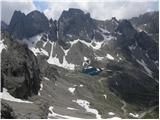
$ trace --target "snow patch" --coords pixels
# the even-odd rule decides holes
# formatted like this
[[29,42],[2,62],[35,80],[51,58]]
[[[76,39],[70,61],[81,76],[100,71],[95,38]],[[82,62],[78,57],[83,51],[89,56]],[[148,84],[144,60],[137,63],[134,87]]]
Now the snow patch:
[[[51,106],[49,108],[50,113],[48,113],[48,119],[59,118],[64,119],[81,119],[79,118],[73,117],[59,114],[54,112],[53,109],[55,107]],[[52,118],[52,117],[53,117],[54,118]]]
[[64,47],[61,47],[65,55],[66,56],[67,56],[70,49],[65,50],[65,49],[62,48]]
[[0,41],[0,52],[1,54],[2,50],[7,48],[7,46],[3,43],[4,39],[3,39],[1,40]]
[[108,30],[100,27],[98,28],[104,33],[110,33]]
[[[84,44],[88,47],[96,50],[101,48],[101,47],[103,43],[103,41],[101,42],[97,42],[94,40],[91,41],[93,42],[87,42],[83,40],[78,39],[70,42],[71,46],[71,47],[75,44],[79,42],[83,43]],[[91,45],[94,43],[95,43],[95,46]]]
[[112,118],[106,118],[109,119],[115,120],[122,119],[118,117],[114,117]]
[[49,56],[48,52],[45,50],[41,48],[40,50],[41,54],[43,54],[47,56]]
[[37,56],[37,54],[41,53],[39,49],[40,48],[30,48],[30,50],[35,54],[33,55]]
[[83,60],[84,60],[83,64],[81,65],[85,66],[88,66],[90,63],[90,59],[84,56]]
[[84,61],[87,61],[88,59],[88,58],[84,56]]
[[117,33],[118,35],[122,35],[123,34],[118,31]]
[[122,60],[121,56],[120,58],[119,56],[119,60]]
[[137,59],[136,60],[142,67],[143,65],[143,67],[150,77],[154,77],[152,75],[152,71],[149,69],[144,61],[144,60],[141,59],[141,61]]
[[75,65],[67,62],[65,56],[63,56],[63,63],[61,64],[59,60],[59,58],[57,58],[57,53],[55,57],[52,57],[53,51],[53,47],[54,47],[56,43],[50,43],[52,44],[50,56],[48,60],[46,61],[50,64],[53,64],[58,66],[61,67],[71,70],[74,70],[75,69]]
[[85,85],[80,84],[80,87],[83,87]]
[[32,103],[34,102],[22,100],[14,97],[11,95],[10,94],[7,89],[3,88],[3,92],[1,92],[0,97],[2,99],[9,101],[17,102],[22,103]]
[[98,68],[95,70],[100,71],[102,70]]
[[111,60],[114,60],[114,57],[109,54],[107,54],[106,57]]
[[79,110],[74,108],[68,107],[66,108],[69,110]]
[[99,119],[97,118],[101,119],[101,116],[96,109],[90,108],[90,103],[89,102],[85,100],[77,99],[78,100],[73,100],[71,101],[75,102],[82,107],[88,112],[95,114],[97,119]]
[[107,99],[107,95],[105,94],[103,95],[105,99]]
[[69,91],[73,94],[74,94],[75,88],[68,88]]
[[43,89],[43,84],[41,82],[40,87],[41,92]]
[[[100,49],[102,45],[104,42],[103,41],[101,42],[96,41],[98,42],[96,42],[95,40],[93,41],[92,40],[91,47],[96,50]],[[93,42],[95,44],[95,46],[93,46]]]
[[48,42],[49,41],[48,37],[46,42],[44,42],[43,47],[44,48]]
[[38,54],[43,55],[49,56],[47,51],[41,48],[40,49],[38,48],[30,48],[30,49],[34,54],[36,57]]
[[43,77],[45,80],[49,81],[49,78],[45,77]]
[[98,57],[94,57],[99,61],[100,61],[104,59],[104,57],[102,57],[96,56]]
[[138,118],[140,116],[137,114],[129,113],[129,115],[135,118]]
[[38,93],[39,96],[41,96],[40,90],[41,92],[43,89],[43,84],[41,82],[40,87],[40,89]]
[[116,114],[115,113],[111,112],[107,113],[112,116]]

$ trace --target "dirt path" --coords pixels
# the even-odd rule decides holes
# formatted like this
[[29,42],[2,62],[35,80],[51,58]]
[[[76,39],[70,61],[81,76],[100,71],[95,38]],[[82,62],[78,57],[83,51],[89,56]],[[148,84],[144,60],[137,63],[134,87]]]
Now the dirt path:
[[127,110],[125,109],[126,105],[126,102],[122,100],[121,102],[123,103],[123,104],[121,108],[124,114],[125,117],[127,114]]

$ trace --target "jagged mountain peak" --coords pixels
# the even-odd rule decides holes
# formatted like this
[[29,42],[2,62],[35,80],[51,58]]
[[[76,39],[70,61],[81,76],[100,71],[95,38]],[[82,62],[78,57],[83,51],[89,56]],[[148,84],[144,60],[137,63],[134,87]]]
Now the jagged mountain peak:
[[126,19],[123,20],[122,19],[119,23],[119,26],[122,27],[122,26],[125,27],[131,27],[129,28],[134,29],[130,21]]
[[26,17],[27,17],[37,20],[35,19],[39,19],[36,21],[43,19],[47,19],[48,21],[48,19],[44,14],[44,13],[37,10],[35,10],[31,12],[26,15]]
[[68,41],[71,41],[77,39],[81,39],[86,41],[90,41],[92,40],[94,36],[94,32],[97,27],[93,20],[90,16],[89,14],[85,14],[82,10],[78,9],[77,9],[72,8],[67,11],[63,11],[58,21],[58,27],[59,27],[58,29],[59,39],[65,43]]
[[29,15],[34,14],[32,15],[40,14],[44,14],[44,13],[37,10],[34,10],[27,14],[28,15]]
[[129,39],[129,40],[134,38],[134,37],[137,32],[136,31],[130,22],[131,21],[125,20],[121,20],[119,23],[118,27],[117,27],[116,31],[119,31],[120,33],[124,33],[122,34],[127,38],[125,39]]
[[21,11],[15,11],[12,17],[11,21],[9,25],[9,30],[14,38],[22,39],[23,38],[28,38],[41,33],[47,31],[49,28],[49,23],[47,17],[42,13],[36,10],[34,11],[33,11],[26,15],[25,14],[20,12]]
[[16,15],[22,15],[20,14],[26,15],[24,13],[19,10],[15,10],[13,14],[13,16]]
[[69,8],[68,10],[64,10],[62,13],[63,16],[70,14],[71,15],[80,15],[84,14],[84,11],[81,10],[76,8]]

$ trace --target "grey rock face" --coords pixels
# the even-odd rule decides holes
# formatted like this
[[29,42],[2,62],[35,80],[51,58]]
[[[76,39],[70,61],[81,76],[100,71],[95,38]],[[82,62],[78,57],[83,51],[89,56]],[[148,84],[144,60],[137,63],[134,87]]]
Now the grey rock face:
[[14,36],[12,37],[19,38],[19,39],[31,37],[40,33],[43,32],[47,31],[49,28],[49,24],[48,20],[44,14],[38,11],[34,11],[28,14],[29,15],[24,15],[26,14],[19,12],[21,11],[15,11],[13,15],[9,26],[9,30],[12,35]]
[[13,110],[8,104],[3,101],[1,103],[1,119],[16,119],[16,118],[15,114]]
[[11,39],[10,37],[6,37],[5,32],[3,35],[2,33],[2,37],[5,41],[6,46],[7,44],[7,50],[3,50],[1,55],[2,59],[2,87],[5,87],[9,92],[9,93],[15,97],[19,98],[26,99],[30,96],[37,94],[40,87],[40,83],[41,79],[40,76],[40,72],[36,57],[34,55],[28,48],[26,45],[19,44],[19,43],[15,41],[11,41]]
[[9,25],[9,30],[10,32],[14,37],[22,39],[25,35],[25,27],[24,26],[25,14],[20,12],[21,11],[15,11],[11,19],[11,21]]
[[78,38],[86,41],[90,41],[93,38],[94,34],[94,29],[95,31],[96,27],[92,19],[90,18],[90,14],[86,14],[82,11],[78,9],[70,9],[67,11],[63,11],[62,15],[60,17],[58,22],[59,32],[59,36],[60,40],[65,41],[69,40],[73,40],[78,39]]
[[135,24],[136,29],[138,27],[147,32],[152,33],[152,34],[160,32],[159,31],[159,27],[158,29],[159,23],[160,22],[156,22],[159,20],[159,12],[157,11],[153,12],[149,12],[144,14],[137,17],[134,17],[130,19],[131,22],[134,26]]
[[70,63],[71,63],[82,66],[82,65],[84,61],[84,57],[86,57],[90,59],[94,59],[94,53],[92,49],[87,47],[87,46],[80,42],[79,42],[75,44],[70,48],[70,49],[66,57],[66,60]]
[[140,32],[136,37],[137,42],[140,47],[146,51],[147,51],[148,54],[151,59],[156,61],[157,59],[158,61],[158,44],[150,37],[144,32]]
[[159,30],[158,25],[159,27],[159,21],[158,23],[159,19],[159,12],[157,11],[153,12],[149,12],[144,14],[137,17],[134,17],[130,19],[131,22],[136,29],[140,31],[144,31],[147,32],[157,43],[159,40]]
[[[131,103],[135,103],[141,105],[149,106],[153,106],[158,104],[158,88],[159,90],[158,84],[157,82],[145,74],[140,70],[136,67],[135,67],[131,64],[121,63],[121,65],[113,63],[109,63],[107,67],[111,70],[113,70],[113,71],[109,76],[109,88],[115,93],[121,97],[125,100]],[[124,65],[125,64],[127,65]]]
[[58,36],[57,37],[58,33],[57,35],[58,29],[58,22],[56,20],[54,21],[51,19],[49,22],[50,25],[48,37],[50,41],[56,41],[59,39],[57,38]]
[[[117,28],[119,24],[119,22],[114,16],[112,19],[103,21],[98,20],[94,20],[94,21],[98,27],[102,28],[106,30],[111,33],[114,33]],[[102,31],[101,30],[101,32],[102,32]],[[107,33],[106,32],[106,34],[107,34]]]
[[117,31],[123,34],[122,35],[122,36],[124,40],[123,41],[122,44],[124,44],[128,45],[134,42],[135,41],[134,38],[137,32],[136,31],[128,20],[124,20],[120,21],[120,22],[116,30]]
[[37,56],[39,68],[40,68],[41,76],[44,76],[48,78],[54,82],[56,81],[56,76],[59,76],[59,73],[58,73],[56,68],[46,62],[46,58],[47,60],[46,56]]
[[25,33],[26,37],[30,37],[40,33],[43,32],[47,31],[49,28],[49,23],[47,18],[44,14],[40,12],[35,10],[36,11],[33,11],[26,16],[24,23],[26,32]]
[[99,32],[95,32],[94,36],[96,37],[94,37],[96,41],[103,41],[104,39],[104,38]]
[[[108,87],[116,94],[128,102],[141,105],[150,106],[154,105],[153,106],[158,104],[158,90],[159,86],[157,82],[158,78],[158,70],[157,66],[154,61],[158,61],[158,56],[157,58],[158,52],[158,45],[148,34],[144,32],[140,32],[136,31],[134,27],[132,25],[128,20],[123,20],[118,22],[117,26],[112,35],[116,36],[117,40],[110,41],[99,50],[96,52],[100,55],[102,55],[108,53],[112,55],[115,59],[114,61],[103,61],[107,63],[106,70],[107,72],[105,73],[108,79],[110,80],[106,83],[108,83]],[[116,61],[117,57],[118,54],[119,56],[118,58],[122,55],[125,59],[121,61]],[[147,73],[146,72],[147,70],[151,72],[151,76]],[[102,29],[102,23],[100,24],[99,22],[99,25]],[[107,27],[103,27],[106,28],[108,31]],[[103,25],[105,25],[104,22]]]

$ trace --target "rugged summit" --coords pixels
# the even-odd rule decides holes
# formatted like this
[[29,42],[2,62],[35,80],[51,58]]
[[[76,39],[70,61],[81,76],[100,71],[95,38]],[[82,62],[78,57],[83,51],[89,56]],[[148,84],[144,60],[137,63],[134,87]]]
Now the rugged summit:
[[72,8],[67,11],[63,11],[60,17],[58,23],[59,23],[58,27],[59,25],[59,39],[65,42],[66,40],[67,42],[67,38],[69,41],[72,41],[79,38],[80,39],[87,41],[91,41],[92,40],[94,36],[94,32],[96,28],[96,26],[93,21],[92,18],[91,18],[89,13],[86,13],[86,14],[82,11],[78,9],[72,9]]
[[9,30],[10,32],[13,36],[13,37],[21,39],[24,38],[28,38],[38,34],[42,32],[44,32],[48,30],[49,28],[49,23],[47,17],[42,13],[36,10],[26,15],[25,14],[20,12],[21,11],[15,11],[13,15],[9,26]]
[[159,39],[159,29],[158,25],[159,27],[159,22],[156,21],[159,21],[159,12],[157,11],[155,12],[148,12],[144,14],[139,16],[140,17],[134,17],[131,19],[130,20],[130,21],[133,25],[138,31],[142,31],[147,32],[157,43]]

